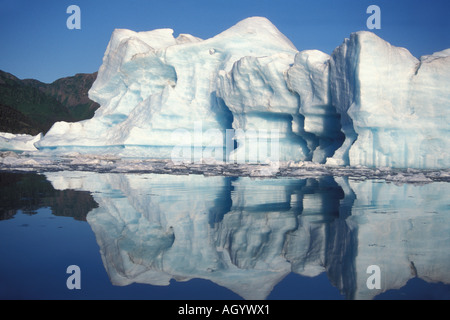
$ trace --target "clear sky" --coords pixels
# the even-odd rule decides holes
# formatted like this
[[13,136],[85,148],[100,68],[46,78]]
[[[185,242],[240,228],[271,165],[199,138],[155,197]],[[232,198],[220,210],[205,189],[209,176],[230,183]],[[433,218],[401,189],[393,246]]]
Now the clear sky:
[[[173,28],[175,36],[185,32],[204,39],[212,37],[243,19],[252,16],[265,16],[294,43],[298,50],[317,49],[330,54],[352,31],[367,30],[366,22],[370,15],[365,12],[370,4],[378,5],[381,10],[381,30],[371,30],[393,45],[405,47],[416,57],[450,48],[450,0],[244,0],[55,0],[0,0],[0,69],[9,72],[22,79],[33,78],[49,83],[59,78],[80,73],[90,73],[98,70],[111,34],[115,28],[125,28],[137,31],[145,31],[161,28]],[[65,24],[70,15],[66,12],[68,5],[78,5],[81,10],[81,30],[69,30]]]

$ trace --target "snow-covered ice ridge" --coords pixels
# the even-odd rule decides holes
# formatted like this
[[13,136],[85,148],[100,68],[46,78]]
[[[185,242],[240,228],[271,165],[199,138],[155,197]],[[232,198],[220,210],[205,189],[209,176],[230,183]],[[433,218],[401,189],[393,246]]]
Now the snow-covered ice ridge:
[[[261,139],[266,143],[277,143],[280,152],[274,160],[272,154],[259,160],[304,161],[330,165],[430,169],[445,169],[450,167],[450,143],[449,134],[450,112],[450,49],[416,59],[407,49],[393,46],[371,32],[355,32],[329,55],[317,50],[299,51],[267,18],[251,17],[206,41],[184,33],[175,38],[171,29],[161,29],[145,32],[118,29],[114,31],[107,48],[96,80],[89,92],[90,98],[101,105],[92,119],[75,123],[59,122],[35,145],[38,149],[68,147],[74,148],[120,146],[122,152],[130,151],[146,157],[168,159],[173,156],[174,147],[214,148],[216,157],[250,157],[248,140]],[[225,133],[227,129],[234,129],[237,148],[224,155],[223,148],[229,145]],[[260,151],[265,146],[253,140],[253,147]],[[271,134],[277,132],[276,140]]]

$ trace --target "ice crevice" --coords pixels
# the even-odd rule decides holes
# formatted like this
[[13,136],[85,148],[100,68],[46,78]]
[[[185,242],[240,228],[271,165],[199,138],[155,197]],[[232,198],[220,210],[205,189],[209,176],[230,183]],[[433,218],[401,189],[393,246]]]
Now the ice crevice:
[[[76,123],[57,122],[34,146],[38,149],[50,148],[82,150],[79,146],[94,147],[101,153],[102,149],[117,145],[125,146],[119,152],[119,156],[138,156],[160,159],[172,159],[174,147],[181,150],[214,149],[215,160],[236,159],[251,160],[256,149],[258,163],[276,160],[283,161],[306,161],[326,165],[430,169],[450,168],[449,112],[450,98],[450,49],[416,59],[407,49],[394,46],[371,32],[363,31],[354,32],[330,54],[315,50],[298,50],[268,19],[261,17],[250,17],[213,37],[205,40],[182,33],[176,39],[171,28],[141,32],[119,29],[115,30],[108,45],[96,80],[89,92],[90,98],[101,105],[92,119]],[[243,134],[233,136],[236,147],[226,151],[226,130],[239,131]],[[261,153],[272,143],[277,143],[278,149],[277,160],[270,154]],[[276,138],[270,132],[278,132]]]

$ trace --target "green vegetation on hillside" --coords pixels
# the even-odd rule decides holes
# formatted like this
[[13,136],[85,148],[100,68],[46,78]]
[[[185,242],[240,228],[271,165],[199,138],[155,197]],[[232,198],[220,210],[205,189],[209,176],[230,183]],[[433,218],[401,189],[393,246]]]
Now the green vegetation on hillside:
[[33,79],[21,80],[10,74],[0,70],[0,132],[36,134],[40,132],[46,133],[56,121],[62,121],[73,122],[91,118],[99,105],[88,98],[88,92],[96,78],[97,73],[89,74],[80,74],[70,77],[59,79],[49,85]]

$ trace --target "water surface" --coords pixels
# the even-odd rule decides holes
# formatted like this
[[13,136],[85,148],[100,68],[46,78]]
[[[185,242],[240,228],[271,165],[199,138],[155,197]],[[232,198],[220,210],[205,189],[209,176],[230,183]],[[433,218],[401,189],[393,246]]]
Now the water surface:
[[[379,180],[353,180],[346,177],[323,176],[315,178],[258,178],[192,175],[104,173],[70,171],[39,174],[0,172],[0,299],[325,299],[450,299],[450,214],[448,196],[450,190],[448,182],[435,182],[424,184],[394,184]],[[81,289],[68,290],[66,268],[76,264],[81,270]],[[380,271],[379,289],[367,287],[367,267],[377,265]]]

